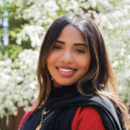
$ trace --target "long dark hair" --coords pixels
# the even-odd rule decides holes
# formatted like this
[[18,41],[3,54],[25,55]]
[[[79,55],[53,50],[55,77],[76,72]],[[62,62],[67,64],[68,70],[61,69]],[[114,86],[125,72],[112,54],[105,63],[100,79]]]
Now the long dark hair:
[[[38,65],[37,72],[37,76],[39,84],[39,93],[34,111],[38,108],[43,101],[43,99],[45,103],[47,99],[51,88],[51,76],[48,70],[46,60],[47,62],[47,58],[51,51],[56,40],[60,34],[63,28],[67,25],[71,25],[75,27],[82,32],[86,41],[88,44],[90,52],[91,60],[90,64],[89,69],[83,78],[80,79],[77,84],[78,91],[83,95],[87,96],[88,95],[84,93],[83,88],[84,88],[91,92],[98,94],[99,96],[103,96],[108,98],[112,100],[120,109],[123,115],[122,117],[126,128],[129,129],[128,123],[129,121],[129,117],[127,108],[125,106],[118,97],[118,85],[111,66],[105,47],[104,41],[102,36],[99,30],[96,25],[92,20],[92,19],[83,14],[75,13],[72,14],[67,14],[63,16],[62,16],[55,20],[48,30],[46,34],[43,42],[41,47]],[[89,85],[85,85],[88,84],[89,82]]]

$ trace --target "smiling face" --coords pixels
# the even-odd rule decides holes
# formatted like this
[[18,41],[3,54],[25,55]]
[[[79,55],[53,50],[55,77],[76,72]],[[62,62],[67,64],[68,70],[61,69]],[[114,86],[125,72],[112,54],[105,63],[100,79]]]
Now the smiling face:
[[57,87],[71,85],[75,83],[85,75],[88,70],[90,63],[90,52],[86,42],[82,33],[75,27],[70,25],[66,25],[63,29],[59,36],[54,44],[53,49],[49,55],[47,59],[47,66],[50,73],[54,80],[54,86]]

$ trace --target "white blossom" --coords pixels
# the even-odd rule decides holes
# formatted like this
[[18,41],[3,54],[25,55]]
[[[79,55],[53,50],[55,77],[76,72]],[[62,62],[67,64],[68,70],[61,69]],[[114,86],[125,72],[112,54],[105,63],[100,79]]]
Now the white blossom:
[[22,40],[26,40],[30,39],[31,41],[31,45],[33,48],[38,47],[41,45],[43,38],[43,37],[45,33],[45,29],[41,26],[35,26],[31,25],[29,26],[25,26],[21,32],[17,35],[17,41],[16,41],[18,45],[22,44]]
[[[8,54],[5,52],[6,61],[0,61],[0,115],[6,115],[6,110],[11,113],[17,115],[17,109],[16,102],[20,106],[24,106],[24,110],[28,110],[29,104],[34,102],[38,94],[37,87],[37,83],[36,72],[38,60],[39,53],[39,49],[42,43],[46,30],[56,18],[65,13],[76,12],[80,12],[84,13],[85,12],[87,16],[93,16],[94,21],[98,26],[103,36],[110,59],[118,80],[119,84],[120,95],[123,100],[128,100],[127,105],[130,105],[130,93],[129,95],[130,89],[129,85],[130,81],[130,42],[129,44],[130,38],[130,22],[129,18],[130,6],[130,0],[122,0],[115,2],[110,1],[106,0],[58,0],[27,0],[7,0],[8,4],[15,3],[17,7],[17,16],[16,14],[15,19],[21,18],[29,22],[27,24],[23,25],[21,31],[17,35],[17,41],[16,39],[17,44],[22,45],[22,42],[25,41],[30,40],[32,49],[26,49],[18,55],[18,58],[13,61],[8,58]],[[3,7],[3,0],[0,0],[0,6]],[[27,8],[23,8],[25,3]]]

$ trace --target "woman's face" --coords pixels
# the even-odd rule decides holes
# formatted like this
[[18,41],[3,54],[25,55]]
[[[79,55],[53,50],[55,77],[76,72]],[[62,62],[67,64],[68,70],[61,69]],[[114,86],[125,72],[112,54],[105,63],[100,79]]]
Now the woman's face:
[[50,73],[53,78],[54,82],[53,82],[55,87],[59,87],[65,85],[63,86],[71,85],[75,83],[85,75],[88,70],[90,63],[90,52],[86,42],[82,33],[75,27],[70,25],[66,25],[63,29],[56,41],[53,47],[53,49],[47,59],[47,66]]

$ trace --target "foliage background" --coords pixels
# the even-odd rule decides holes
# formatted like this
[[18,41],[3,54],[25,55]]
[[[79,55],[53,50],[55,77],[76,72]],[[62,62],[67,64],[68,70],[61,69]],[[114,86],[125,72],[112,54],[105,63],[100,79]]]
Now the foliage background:
[[[9,6],[5,7],[3,0],[0,0],[0,10],[2,15],[0,17],[2,18],[6,17],[2,14],[5,9],[9,11],[9,26],[8,30],[10,42],[8,46],[1,45],[0,50],[0,115],[2,116],[8,113],[16,115],[18,110],[18,106],[24,106],[25,112],[28,108],[29,104],[34,102],[38,93],[37,88],[36,70],[39,52],[40,46],[41,44],[47,29],[53,21],[53,20],[62,15],[66,13],[77,12],[84,13],[92,18],[98,26],[104,38],[112,66],[116,74],[119,84],[120,96],[127,106],[130,106],[130,45],[129,41],[130,41],[130,0],[7,0]],[[1,26],[0,29],[0,36],[3,36],[3,31]]]

